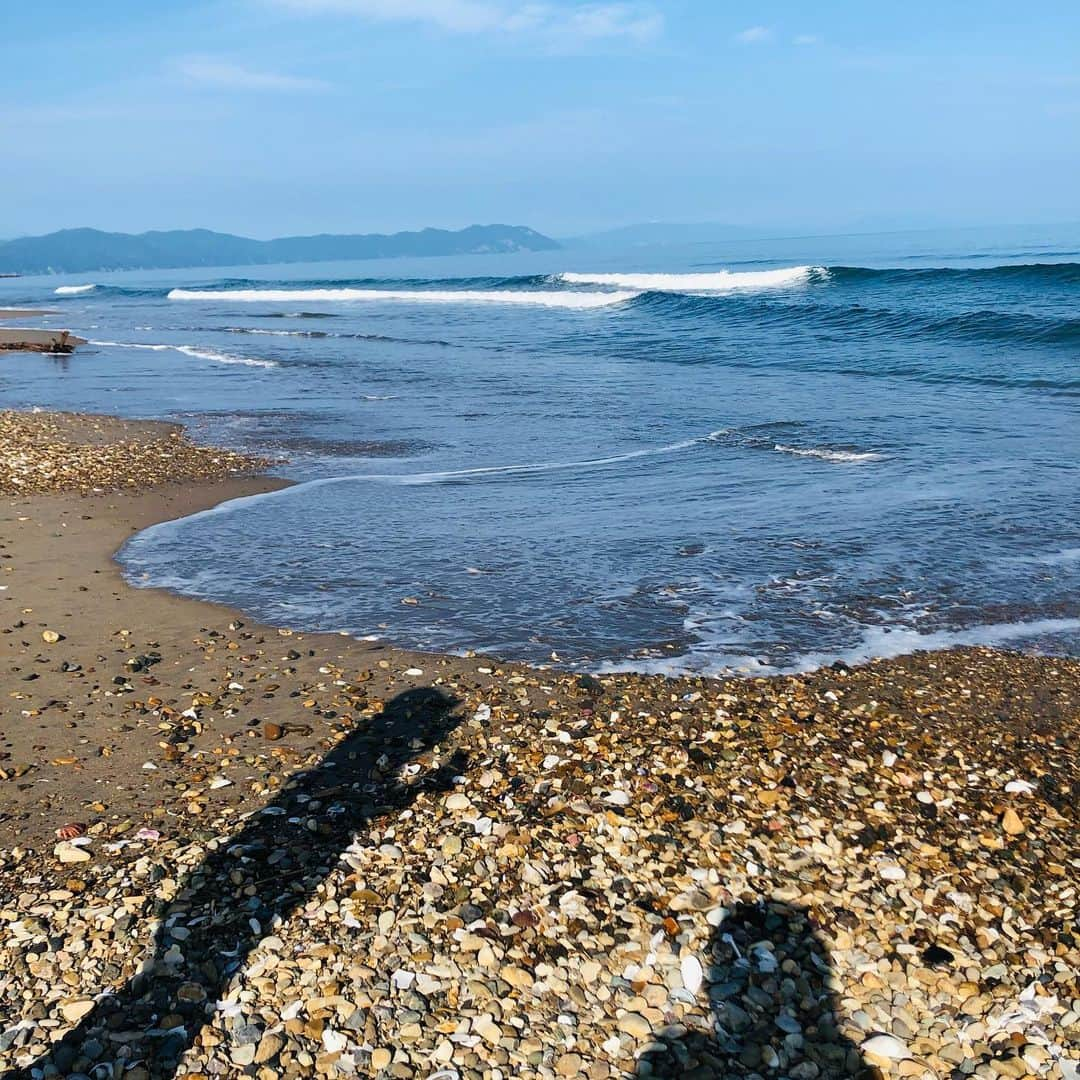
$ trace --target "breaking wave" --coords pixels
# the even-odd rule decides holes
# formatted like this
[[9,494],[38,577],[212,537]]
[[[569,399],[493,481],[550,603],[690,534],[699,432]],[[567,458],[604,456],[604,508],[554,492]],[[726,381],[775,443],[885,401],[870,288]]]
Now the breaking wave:
[[77,295],[91,292],[97,288],[96,284],[91,283],[71,286],[63,286],[59,287],[54,290],[54,295],[62,296],[67,295]]
[[633,299],[638,293],[629,291],[609,292],[497,290],[397,290],[340,288],[336,289],[287,289],[198,290],[174,289],[167,294],[169,300],[286,303],[305,301],[330,302],[346,301],[389,302],[405,302],[423,304],[464,304],[527,305],[553,308],[586,309],[605,307]]
[[556,275],[554,280],[571,284],[589,284],[644,291],[675,292],[727,292],[731,291],[789,287],[827,278],[828,270],[823,267],[806,265],[778,269],[742,272],[725,270],[709,273],[607,273],[591,274],[567,272]]
[[852,451],[813,447],[809,448],[802,448],[781,444],[774,444],[773,449],[776,451],[802,457],[810,457],[833,463],[859,463],[880,460],[885,456],[875,451]]
[[272,360],[231,354],[208,348],[183,345],[136,343],[90,340],[88,344],[100,347],[122,348],[155,351],[175,351],[190,357],[208,360],[222,364],[248,366],[270,369],[278,367],[277,362]]

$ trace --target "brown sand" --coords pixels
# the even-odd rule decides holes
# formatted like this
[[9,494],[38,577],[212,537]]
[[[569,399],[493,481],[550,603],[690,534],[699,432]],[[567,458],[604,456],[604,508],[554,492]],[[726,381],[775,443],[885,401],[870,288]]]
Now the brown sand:
[[[193,693],[221,687],[229,671],[258,672],[291,688],[319,681],[318,668],[330,660],[368,667],[388,650],[333,634],[281,636],[278,630],[247,623],[236,633],[228,628],[248,620],[227,608],[126,585],[112,556],[128,537],[156,522],[187,515],[229,499],[285,486],[284,480],[249,478],[187,485],[171,484],[134,494],[43,496],[5,502],[0,513],[0,668],[4,673],[0,715],[0,769],[12,775],[0,784],[0,846],[50,839],[56,827],[87,816],[89,803],[105,805],[105,817],[148,818],[176,795],[157,725],[132,722],[141,702],[156,697],[179,713],[191,706]],[[247,721],[293,726],[287,744],[306,750],[316,745],[319,732],[298,728],[297,700],[284,690],[271,697],[253,693],[254,707],[235,721],[218,717],[190,741],[196,752],[201,745],[216,746],[223,728],[243,728]],[[157,653],[162,658],[144,671],[131,671],[128,660]],[[49,629],[63,636],[55,645],[42,640]],[[217,634],[224,634],[236,647],[215,646]],[[157,762],[158,770],[143,770],[146,761]],[[235,788],[222,794],[236,799]],[[403,664],[409,654],[395,653]]]

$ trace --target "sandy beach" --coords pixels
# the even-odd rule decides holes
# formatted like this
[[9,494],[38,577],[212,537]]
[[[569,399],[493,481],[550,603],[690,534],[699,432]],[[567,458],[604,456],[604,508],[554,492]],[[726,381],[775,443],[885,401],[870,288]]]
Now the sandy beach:
[[126,585],[112,557],[126,538],[150,524],[280,485],[261,460],[190,444],[174,426],[48,414],[0,413],[0,647],[5,673],[0,720],[0,1076],[186,1076],[470,1078],[794,1076],[1045,1077],[1076,1080],[1080,1058],[1080,835],[1080,661],[975,649],[920,654],[852,669],[841,664],[804,676],[747,680],[577,675],[473,657],[438,656],[254,623],[238,611]]

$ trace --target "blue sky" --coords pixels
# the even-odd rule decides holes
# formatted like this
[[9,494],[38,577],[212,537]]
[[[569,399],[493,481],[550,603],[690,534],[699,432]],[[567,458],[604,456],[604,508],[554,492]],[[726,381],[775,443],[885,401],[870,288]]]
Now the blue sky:
[[904,2],[747,3],[718,0],[166,0],[48,0],[6,5],[0,53],[0,237],[86,224],[123,230],[203,226],[262,236],[321,231],[369,231],[498,221],[524,223],[559,236],[641,220],[718,221],[774,228],[832,230],[1080,220],[1080,4],[1073,2]]

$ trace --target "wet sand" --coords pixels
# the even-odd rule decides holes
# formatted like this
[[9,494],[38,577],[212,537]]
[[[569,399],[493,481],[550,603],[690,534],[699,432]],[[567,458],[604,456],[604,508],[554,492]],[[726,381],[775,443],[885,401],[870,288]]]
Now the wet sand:
[[[203,451],[149,456],[146,477],[129,484],[139,446],[157,447],[165,429],[94,418],[45,417],[37,444],[67,494],[3,495],[0,509],[0,1068],[52,1062],[61,1073],[124,1069],[127,1078],[207,1075],[457,1077],[799,1076],[1041,1076],[1074,1080],[1080,1055],[1079,934],[1080,662],[971,648],[784,678],[743,680],[573,675],[483,659],[424,655],[345,638],[260,626],[225,608],[126,585],[111,557],[127,537],[150,524],[282,484],[225,457],[217,479]],[[126,444],[120,458],[59,448]],[[94,462],[124,463],[117,474],[93,473]]]

